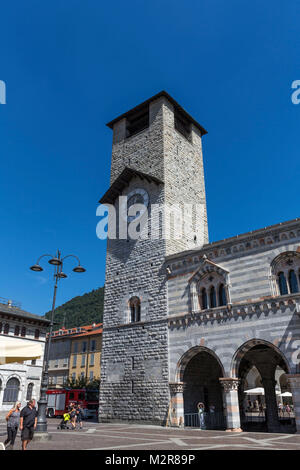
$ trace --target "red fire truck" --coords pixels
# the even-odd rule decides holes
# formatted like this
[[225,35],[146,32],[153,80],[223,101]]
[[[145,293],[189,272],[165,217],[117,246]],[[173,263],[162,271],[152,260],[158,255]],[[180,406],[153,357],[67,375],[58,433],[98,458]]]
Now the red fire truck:
[[51,389],[47,390],[47,416],[51,418],[52,417],[60,417],[66,412],[67,412],[71,403],[80,404],[83,410],[85,418],[97,417],[98,412],[99,400],[99,391],[92,389],[72,389],[66,388],[64,389]]

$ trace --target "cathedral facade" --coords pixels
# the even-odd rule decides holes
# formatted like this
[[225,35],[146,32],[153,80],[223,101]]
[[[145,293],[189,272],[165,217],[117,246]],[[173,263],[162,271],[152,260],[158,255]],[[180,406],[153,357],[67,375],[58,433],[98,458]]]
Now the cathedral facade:
[[[107,239],[107,247],[99,417],[102,422],[115,421],[142,422],[176,426],[191,425],[198,420],[199,403],[203,403],[209,429],[245,430],[249,419],[260,414],[247,411],[247,390],[254,379],[263,391],[257,398],[261,407],[262,421],[270,433],[294,427],[300,431],[300,254],[300,220],[296,219],[210,244],[208,238],[202,144],[206,130],[196,121],[166,92],[162,92],[107,124],[113,131],[113,140],[110,187],[101,199],[101,203],[113,207],[116,218],[114,236]],[[292,395],[294,419],[283,421],[278,412],[278,405],[284,392]],[[124,232],[124,218],[127,229],[135,219],[129,209],[135,204],[139,205],[138,218],[143,216],[145,223],[138,225],[140,235],[135,238]],[[188,214],[182,223],[182,209]],[[171,207],[172,217],[165,217]],[[190,230],[181,230],[185,223]]]

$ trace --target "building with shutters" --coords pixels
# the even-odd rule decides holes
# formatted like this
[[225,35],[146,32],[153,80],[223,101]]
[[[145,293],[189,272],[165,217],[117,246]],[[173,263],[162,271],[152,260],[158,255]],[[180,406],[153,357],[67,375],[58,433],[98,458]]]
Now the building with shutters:
[[68,381],[75,381],[79,379],[87,379],[87,381],[100,380],[100,366],[102,335],[102,323],[87,325],[67,329],[62,328],[53,332],[51,345],[49,365],[49,388],[61,388],[65,387]]

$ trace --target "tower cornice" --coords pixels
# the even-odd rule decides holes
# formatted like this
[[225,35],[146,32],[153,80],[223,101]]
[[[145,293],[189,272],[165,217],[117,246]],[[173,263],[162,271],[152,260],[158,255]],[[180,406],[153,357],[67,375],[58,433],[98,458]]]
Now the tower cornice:
[[138,112],[141,108],[162,97],[164,97],[173,105],[175,109],[179,110],[191,123],[200,130],[201,136],[207,134],[207,132],[188,112],[183,109],[181,105],[170,96],[167,92],[163,90],[142,103],[138,105],[130,110],[120,115],[116,118],[106,124],[109,128],[113,129],[114,124],[119,121],[125,118],[129,117],[133,114]]

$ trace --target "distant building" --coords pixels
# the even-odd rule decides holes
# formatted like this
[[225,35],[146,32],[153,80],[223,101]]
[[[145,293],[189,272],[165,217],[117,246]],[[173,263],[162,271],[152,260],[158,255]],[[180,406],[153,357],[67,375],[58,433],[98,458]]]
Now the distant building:
[[69,374],[69,364],[71,348],[71,335],[77,332],[77,328],[68,329],[62,328],[53,332],[52,336],[49,359],[49,386],[52,388],[62,388],[65,384],[68,378]]
[[100,379],[100,365],[102,341],[102,324],[102,323],[81,327],[84,331],[72,336],[71,354],[70,358],[69,379],[74,380],[82,378],[87,378],[90,382],[96,379]]
[[63,328],[53,332],[50,352],[49,369],[49,386],[52,388],[61,388],[65,386],[68,379],[72,380],[76,380],[83,377],[92,380],[100,378],[100,363],[101,349],[102,323],[67,329]]
[[40,359],[25,361],[21,363],[12,363],[0,365],[0,410],[3,411],[9,410],[16,401],[21,401],[24,406],[27,400],[33,398],[38,400],[40,395],[40,386],[42,371],[44,350],[47,328],[50,322],[42,317],[27,312],[21,309],[19,305],[9,300],[0,298],[0,336],[5,336],[12,337],[21,342],[29,341],[38,342],[42,344],[43,355]]

